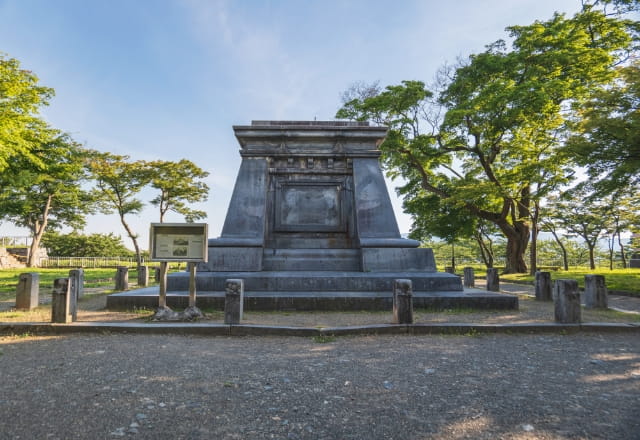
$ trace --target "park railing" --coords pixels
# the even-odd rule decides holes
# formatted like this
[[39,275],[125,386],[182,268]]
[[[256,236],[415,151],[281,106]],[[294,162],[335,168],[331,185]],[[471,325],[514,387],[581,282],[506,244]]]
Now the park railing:
[[[131,268],[137,267],[137,260],[133,257],[44,257],[39,260],[38,267],[47,268],[76,268],[80,267],[85,268],[114,268],[120,266],[125,266]],[[144,257],[142,260],[142,265],[146,264]]]

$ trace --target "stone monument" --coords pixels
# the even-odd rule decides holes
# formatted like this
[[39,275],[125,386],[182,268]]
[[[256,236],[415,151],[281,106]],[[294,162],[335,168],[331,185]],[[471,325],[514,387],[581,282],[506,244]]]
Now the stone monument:
[[[242,160],[221,236],[208,241],[208,262],[198,263],[196,282],[199,306],[224,309],[226,280],[243,280],[244,310],[354,310],[391,310],[394,280],[411,281],[413,306],[439,308],[468,307],[497,309],[518,307],[517,297],[470,289],[464,291],[459,275],[437,272],[432,249],[418,248],[419,242],[401,237],[379,162],[379,147],[387,132],[387,127],[371,126],[365,122],[319,121],[253,121],[251,125],[233,127],[240,149]],[[157,305],[157,290],[142,289],[137,292],[126,292],[108,296],[108,308],[147,307]],[[177,307],[186,306],[189,273],[170,274],[167,279],[167,301]]]
[[[198,291],[224,291],[224,281],[229,278],[244,279],[246,292],[329,292],[384,292],[390,295],[394,277],[411,279],[414,291],[462,291],[462,285],[459,276],[437,272],[432,249],[418,248],[419,242],[401,237],[379,162],[379,146],[387,132],[387,127],[371,126],[366,122],[306,121],[254,121],[248,126],[234,126],[234,132],[240,144],[242,161],[221,236],[209,241],[209,260],[198,265]],[[169,276],[168,291],[186,289],[186,274]]]

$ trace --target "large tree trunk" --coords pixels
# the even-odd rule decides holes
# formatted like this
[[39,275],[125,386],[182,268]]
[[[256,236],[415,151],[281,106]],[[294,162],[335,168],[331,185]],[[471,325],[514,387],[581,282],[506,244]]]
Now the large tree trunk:
[[539,212],[539,204],[537,201],[534,206],[534,211],[532,216],[531,235],[530,261],[530,274],[535,275],[537,268],[537,242],[539,230],[538,224]]
[[524,222],[519,221],[512,225],[506,222],[502,222],[498,224],[501,230],[507,238],[506,253],[506,264],[504,273],[527,273],[528,270],[525,258],[526,250],[530,237],[530,227]]
[[621,238],[620,230],[618,229],[617,233],[618,239],[618,243],[620,248],[622,263],[623,268],[626,269],[627,267],[626,255],[623,244]]
[[33,236],[28,257],[27,258],[27,267],[37,267],[37,261],[36,259],[42,238],[46,229],[48,222],[48,215],[50,211],[53,196],[49,195],[42,214],[42,221],[40,222],[36,220],[32,225],[31,230]]
[[594,253],[595,243],[593,244],[587,242],[587,243],[589,250],[589,258],[590,268],[591,270],[595,270],[596,269],[595,262]]

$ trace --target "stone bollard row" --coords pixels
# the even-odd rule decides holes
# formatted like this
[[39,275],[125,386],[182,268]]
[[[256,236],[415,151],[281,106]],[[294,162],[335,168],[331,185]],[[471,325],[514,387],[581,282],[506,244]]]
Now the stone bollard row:
[[578,290],[578,285],[576,280],[560,279],[553,282],[553,290],[554,312],[555,321],[559,323],[581,323],[581,317],[580,294]]
[[116,271],[115,282],[115,291],[123,291],[128,290],[128,266],[118,266]]
[[229,279],[225,281],[225,297],[224,320],[224,324],[240,324],[243,317],[244,284],[243,279]]
[[608,294],[604,275],[599,275],[590,274],[585,276],[585,287],[584,291],[585,297],[585,307],[590,308],[595,308],[606,309],[608,306]]
[[550,272],[544,272],[538,271],[535,275],[535,299],[539,301],[552,301],[552,293],[551,276]]
[[20,275],[16,290],[16,309],[21,310],[30,310],[37,307],[39,303],[39,273],[24,273]]
[[138,287],[147,287],[149,284],[149,267],[147,266],[141,266],[138,268],[137,275],[137,283]]
[[487,268],[486,285],[486,290],[489,291],[500,292],[499,274],[497,268]]
[[74,321],[73,310],[76,310],[76,300],[71,291],[71,284],[69,278],[59,278],[54,280],[52,294],[52,314],[51,323],[69,323]]
[[413,311],[412,288],[412,281],[408,279],[395,279],[393,286],[393,322],[396,324],[413,324]]
[[474,271],[473,267],[465,267],[463,270],[463,279],[464,287],[471,287],[471,288],[475,287],[475,278]]

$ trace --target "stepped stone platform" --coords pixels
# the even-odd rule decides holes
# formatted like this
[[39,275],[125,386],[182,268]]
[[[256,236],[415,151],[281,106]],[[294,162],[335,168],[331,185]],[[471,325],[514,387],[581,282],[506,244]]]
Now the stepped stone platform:
[[[254,311],[392,311],[392,291],[343,291],[335,290],[332,291],[245,291],[244,300],[244,310]],[[426,291],[414,291],[413,298],[414,307],[438,310],[455,309],[506,310],[518,310],[518,297],[476,289],[466,288],[460,291],[446,291],[442,290]],[[136,308],[155,309],[158,305],[159,288],[153,287],[113,294],[107,298],[107,308],[111,310],[124,310]],[[195,302],[198,308],[224,311],[225,295],[223,291],[199,291]],[[181,309],[188,306],[188,292],[184,290],[167,292],[167,303],[169,307]]]

